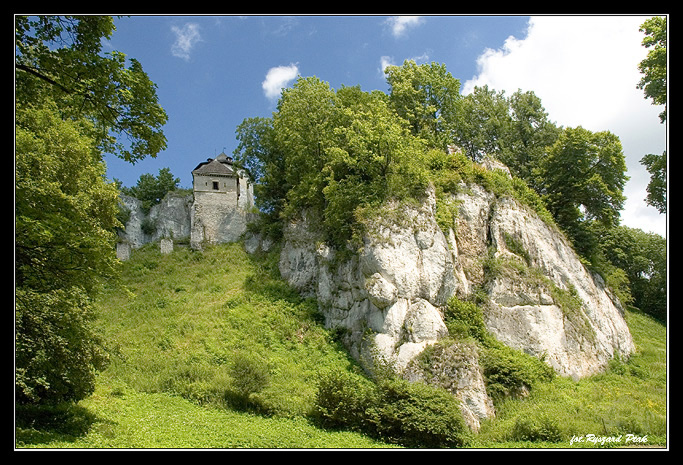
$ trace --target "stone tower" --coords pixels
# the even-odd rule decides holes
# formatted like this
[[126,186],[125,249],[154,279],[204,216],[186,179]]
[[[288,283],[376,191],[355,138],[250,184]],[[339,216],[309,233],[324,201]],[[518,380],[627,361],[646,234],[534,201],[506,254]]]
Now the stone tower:
[[237,241],[245,231],[250,214],[254,206],[253,187],[246,173],[233,165],[233,160],[223,152],[214,159],[210,158],[200,164],[192,171],[194,200],[191,209],[191,234],[190,243],[192,248],[201,249],[202,243],[213,244]]

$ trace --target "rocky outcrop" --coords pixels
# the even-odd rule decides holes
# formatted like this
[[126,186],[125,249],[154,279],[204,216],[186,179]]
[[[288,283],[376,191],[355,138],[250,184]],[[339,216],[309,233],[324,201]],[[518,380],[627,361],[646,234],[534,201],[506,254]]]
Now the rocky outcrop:
[[192,194],[186,195],[179,195],[174,192],[169,192],[160,203],[151,207],[147,213],[143,208],[141,201],[133,197],[121,194],[120,198],[124,208],[130,213],[124,230],[119,233],[121,241],[128,243],[134,250],[147,243],[158,241],[162,238],[171,238],[178,239],[190,237],[191,221],[190,211],[193,200]]
[[[445,233],[436,222],[436,198],[431,191],[421,205],[388,204],[375,221],[368,221],[361,251],[353,254],[341,253],[323,243],[306,216],[285,226],[279,265],[282,277],[303,294],[316,297],[328,327],[345,328],[347,344],[353,356],[369,365],[387,365],[409,379],[423,379],[425,371],[414,362],[416,356],[449,334],[442,315],[451,296],[468,297],[477,289],[487,296],[484,312],[486,326],[492,335],[509,346],[543,358],[561,375],[581,377],[601,371],[614,356],[627,357],[635,348],[617,301],[610,295],[601,279],[588,271],[558,229],[547,224],[533,211],[509,197],[498,197],[476,185],[462,186],[459,193],[450,200],[459,206],[459,214]],[[494,415],[493,406],[486,392],[476,349],[466,345],[454,344],[448,350],[440,348],[430,375],[461,399],[462,413],[475,431],[481,420]]]

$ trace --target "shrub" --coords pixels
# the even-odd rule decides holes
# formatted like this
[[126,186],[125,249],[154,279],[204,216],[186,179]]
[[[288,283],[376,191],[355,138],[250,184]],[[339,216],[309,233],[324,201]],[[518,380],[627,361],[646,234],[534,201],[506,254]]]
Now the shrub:
[[316,414],[321,424],[326,427],[343,428],[362,432],[385,441],[415,448],[461,447],[468,442],[469,430],[463,419],[458,400],[445,390],[416,382],[412,383],[400,378],[392,378],[382,379],[376,384],[359,376],[346,372],[329,372],[321,378],[316,399]]
[[530,388],[539,381],[551,381],[556,374],[551,367],[537,358],[508,347],[499,342],[489,341],[488,347],[484,349],[483,356],[480,360],[483,367],[488,393],[494,400],[519,393],[525,389]]
[[560,442],[564,437],[556,419],[551,418],[547,415],[541,414],[542,415],[519,418],[517,419],[512,430],[512,436],[515,441],[531,441]]
[[331,371],[321,376],[316,397],[315,412],[318,419],[323,426],[331,428],[346,428],[358,431],[363,431],[368,429],[366,410],[373,402],[373,384],[360,376],[348,372],[338,371]]
[[250,406],[251,402],[250,397],[255,394],[263,390],[270,383],[270,375],[267,363],[256,355],[252,354],[238,353],[234,358],[229,370],[232,381],[233,392],[225,392],[228,399],[232,396],[232,403],[238,407],[245,408]]
[[407,447],[420,448],[461,447],[468,443],[469,430],[463,419],[458,399],[446,391],[417,382],[412,383],[402,379],[390,379],[381,381],[378,385],[378,397],[381,401],[376,403],[368,412],[379,436],[385,440],[402,444]]
[[450,334],[461,337],[472,337],[480,342],[484,342],[487,338],[487,333],[481,309],[473,302],[459,300],[457,297],[452,297],[448,302],[445,316],[446,324]]

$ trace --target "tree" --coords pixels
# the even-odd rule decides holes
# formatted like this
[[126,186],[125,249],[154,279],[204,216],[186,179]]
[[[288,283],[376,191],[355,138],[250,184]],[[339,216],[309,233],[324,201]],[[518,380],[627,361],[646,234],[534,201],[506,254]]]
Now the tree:
[[95,371],[104,368],[107,356],[102,343],[92,327],[92,303],[103,281],[114,275],[116,260],[114,249],[118,207],[118,190],[114,184],[106,182],[102,151],[110,151],[131,162],[156,154],[165,147],[166,140],[160,128],[166,122],[166,114],[158,103],[155,88],[135,59],[126,67],[126,56],[117,52],[101,55],[101,39],[110,37],[114,29],[112,18],[100,16],[16,16],[15,21],[15,299],[16,400],[20,402],[55,402],[80,400],[93,391]]
[[578,245],[583,241],[578,240],[585,230],[582,226],[583,222],[595,220],[606,226],[614,226],[618,224],[619,214],[625,200],[623,189],[628,178],[625,174],[626,166],[621,144],[617,136],[607,131],[594,133],[581,127],[565,129],[560,135],[556,143],[548,150],[548,154],[541,166],[542,191],[548,208],[558,223]]
[[292,88],[284,90],[278,104],[278,110],[274,116],[275,142],[284,155],[284,181],[291,187],[288,191],[284,214],[291,215],[304,209],[312,209],[313,214],[323,210],[322,192],[325,176],[323,171],[328,159],[328,151],[332,144],[331,140],[335,123],[335,113],[334,104],[335,94],[328,84],[315,77],[298,78]]
[[[639,65],[639,70],[643,75],[637,87],[643,90],[646,98],[651,98],[654,105],[665,105],[664,109],[659,116],[662,123],[666,120],[667,86],[667,17],[653,17],[644,22],[641,26],[640,31],[645,32],[646,36],[641,43],[647,48],[651,48],[647,56]],[[640,161],[647,169],[651,176],[651,180],[647,187],[647,194],[646,203],[658,209],[659,213],[666,213],[667,158],[666,151],[661,155],[649,154],[644,156]]]
[[239,145],[235,152],[237,163],[251,172],[256,182],[257,205],[263,214],[259,226],[262,231],[278,232],[277,221],[294,218],[305,212],[331,243],[342,247],[352,237],[358,224],[355,217],[360,208],[377,203],[389,197],[404,198],[418,193],[423,194],[427,184],[426,169],[423,165],[425,146],[423,140],[412,136],[406,122],[395,114],[386,94],[378,91],[364,92],[358,87],[343,87],[336,91],[315,77],[300,78],[293,87],[284,91],[272,119],[253,118],[244,120],[237,130]]
[[154,157],[166,147],[166,139],[161,129],[167,120],[167,115],[158,102],[155,84],[151,82],[138,61],[130,58],[130,66],[126,67],[127,57],[119,52],[101,54],[102,38],[109,39],[114,31],[113,18],[106,16],[16,16],[15,24],[16,55],[15,59],[17,104],[28,102],[36,103],[48,100],[56,102],[62,117],[72,119],[87,118],[95,123],[89,132],[103,152],[111,152],[127,161],[135,162],[147,156]]
[[487,86],[475,87],[473,92],[464,97],[460,105],[460,109],[455,132],[455,141],[473,161],[479,161],[484,155],[499,155],[505,150],[507,137],[510,130],[511,121],[509,104],[503,92],[498,93]]
[[426,140],[434,147],[446,149],[446,145],[452,141],[454,127],[457,117],[460,84],[459,80],[454,78],[446,69],[445,65],[436,63],[417,65],[413,60],[406,60],[402,66],[390,66],[386,68],[387,80],[390,86],[390,101],[399,116],[407,120],[411,128],[413,134]]
[[667,291],[666,287],[667,277],[667,267],[666,240],[657,234],[645,232],[639,229],[621,226],[613,228],[602,228],[598,230],[600,244],[608,261],[613,265],[624,271],[628,280],[634,306],[662,321],[666,321],[667,299]]
[[643,76],[638,84],[638,88],[644,90],[645,98],[651,98],[654,105],[665,105],[664,110],[659,114],[662,124],[666,119],[667,87],[667,18],[656,16],[647,20],[641,25],[640,32],[644,32],[646,36],[643,40],[642,45],[651,49],[645,59],[641,61],[638,67]]
[[148,211],[153,206],[161,202],[168,192],[177,190],[180,179],[174,177],[169,168],[160,168],[157,176],[147,173],[141,175],[138,180],[135,186],[129,188],[121,187],[122,193],[132,196],[142,201],[143,208]]
[[646,203],[656,208],[661,213],[666,213],[667,209],[667,153],[665,150],[662,155],[650,154],[644,156],[639,162],[644,165],[651,176],[650,181],[646,189],[648,194],[646,198]]
[[94,142],[88,135],[93,125],[83,120],[76,122],[62,120],[53,104],[43,108],[24,108],[16,113],[15,230],[15,248],[16,394],[18,402],[57,402],[63,400],[78,400],[91,393],[94,387],[94,370],[104,368],[107,359],[100,340],[92,328],[92,298],[103,278],[114,274],[115,263],[114,248],[118,191],[114,185],[105,181],[105,171]]
[[537,167],[541,164],[548,147],[553,145],[560,133],[560,129],[548,119],[548,115],[542,105],[540,99],[532,92],[523,92],[519,90],[508,99],[510,110],[510,121],[507,133],[504,137],[505,142],[499,155],[500,160],[510,168],[512,174],[519,177],[528,183],[534,189],[539,190],[538,171]]

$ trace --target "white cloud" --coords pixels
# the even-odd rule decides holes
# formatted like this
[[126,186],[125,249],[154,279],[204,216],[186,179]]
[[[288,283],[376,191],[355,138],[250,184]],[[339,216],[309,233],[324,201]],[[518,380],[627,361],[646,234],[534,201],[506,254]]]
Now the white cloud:
[[393,58],[388,56],[381,56],[380,61],[380,73],[382,76],[386,76],[385,71],[388,66],[393,65],[394,65],[393,60]]
[[401,37],[405,34],[408,29],[416,26],[420,24],[423,19],[419,16],[392,16],[385,21],[391,28],[392,33],[396,38]]
[[288,66],[282,66],[274,67],[268,70],[265,80],[262,83],[262,87],[266,96],[270,99],[274,99],[279,97],[282,89],[288,85],[288,83],[295,79],[298,74],[298,67],[295,63]]
[[649,175],[638,161],[647,153],[661,153],[665,150],[666,126],[659,123],[658,115],[662,108],[652,104],[636,86],[641,77],[637,65],[648,53],[641,43],[644,35],[638,31],[646,16],[544,16],[530,18],[527,36],[523,40],[510,36],[499,50],[486,49],[477,60],[478,75],[463,84],[463,94],[470,93],[475,86],[487,85],[491,88],[509,95],[519,89],[533,91],[541,100],[551,120],[562,126],[582,126],[592,131],[608,130],[620,137],[626,158],[630,180],[625,189],[628,199],[622,212],[622,224],[666,235],[666,217],[643,203]]
[[189,60],[190,56],[190,52],[196,43],[202,39],[199,30],[199,25],[194,23],[187,23],[181,28],[172,25],[172,30],[176,35],[176,40],[171,49],[172,54],[177,57]]

